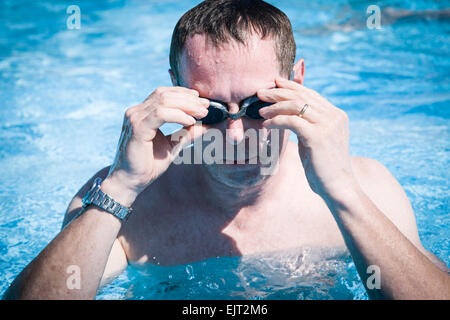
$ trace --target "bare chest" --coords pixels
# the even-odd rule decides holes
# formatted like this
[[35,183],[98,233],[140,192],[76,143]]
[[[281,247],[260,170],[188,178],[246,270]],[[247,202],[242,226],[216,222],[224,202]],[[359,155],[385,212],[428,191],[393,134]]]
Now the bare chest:
[[147,207],[141,205],[122,230],[119,238],[130,262],[166,265],[184,264],[216,257],[229,256],[237,256],[309,246],[322,248],[345,246],[342,237],[327,207],[319,198],[312,197],[308,199],[293,199],[289,201],[274,202],[266,208],[252,211],[251,207],[237,212],[235,216],[227,216],[216,210],[209,210],[191,203],[163,202]]

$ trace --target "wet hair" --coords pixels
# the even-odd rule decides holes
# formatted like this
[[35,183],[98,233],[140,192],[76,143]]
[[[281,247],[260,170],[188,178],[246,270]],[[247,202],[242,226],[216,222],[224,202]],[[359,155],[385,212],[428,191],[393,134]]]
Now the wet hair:
[[197,34],[205,35],[216,48],[233,40],[245,45],[250,35],[257,33],[263,39],[273,39],[281,74],[288,76],[293,68],[296,52],[296,47],[291,24],[288,17],[279,9],[261,0],[206,0],[188,11],[183,15],[176,25],[172,37],[170,51],[170,66],[178,80],[180,80],[179,59],[186,42],[189,38]]

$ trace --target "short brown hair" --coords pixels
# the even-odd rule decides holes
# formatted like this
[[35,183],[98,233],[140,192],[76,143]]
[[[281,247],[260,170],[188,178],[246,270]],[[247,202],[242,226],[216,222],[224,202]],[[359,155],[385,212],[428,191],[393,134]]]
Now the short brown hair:
[[180,81],[179,64],[179,58],[187,39],[197,34],[205,35],[215,47],[227,42],[232,39],[245,45],[249,33],[256,32],[264,39],[270,36],[274,41],[275,50],[280,66],[280,74],[288,76],[293,68],[296,52],[296,46],[289,18],[280,10],[261,0],[206,0],[185,13],[177,23],[173,32],[170,51],[170,67]]

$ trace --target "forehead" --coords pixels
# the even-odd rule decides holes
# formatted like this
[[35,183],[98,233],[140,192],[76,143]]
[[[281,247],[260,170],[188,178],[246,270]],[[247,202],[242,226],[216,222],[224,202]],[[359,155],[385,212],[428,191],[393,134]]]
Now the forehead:
[[180,72],[186,85],[199,91],[201,95],[210,98],[230,102],[236,99],[242,99],[254,94],[258,89],[274,87],[275,79],[279,74],[279,64],[275,52],[273,40],[269,39],[262,39],[257,35],[251,35],[245,45],[232,40],[217,47],[210,43],[205,35],[195,35],[187,40],[180,57]]

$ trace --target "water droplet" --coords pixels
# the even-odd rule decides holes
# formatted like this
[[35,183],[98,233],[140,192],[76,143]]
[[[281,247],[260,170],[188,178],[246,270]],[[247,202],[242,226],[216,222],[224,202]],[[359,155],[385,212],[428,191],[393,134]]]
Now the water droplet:
[[194,271],[192,265],[187,265],[186,268],[186,272],[188,275],[188,280],[191,280],[195,278],[194,273]]

